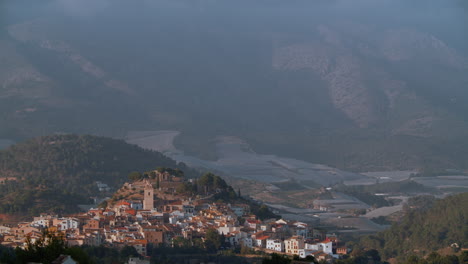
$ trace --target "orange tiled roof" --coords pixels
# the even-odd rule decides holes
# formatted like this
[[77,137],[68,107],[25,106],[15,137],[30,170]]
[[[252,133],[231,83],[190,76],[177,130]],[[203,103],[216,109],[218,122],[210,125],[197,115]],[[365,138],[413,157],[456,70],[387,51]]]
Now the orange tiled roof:
[[149,242],[145,239],[136,239],[131,242],[134,244],[141,244],[145,245]]
[[134,209],[129,209],[125,210],[125,213],[127,213],[131,215],[135,216],[137,211]]

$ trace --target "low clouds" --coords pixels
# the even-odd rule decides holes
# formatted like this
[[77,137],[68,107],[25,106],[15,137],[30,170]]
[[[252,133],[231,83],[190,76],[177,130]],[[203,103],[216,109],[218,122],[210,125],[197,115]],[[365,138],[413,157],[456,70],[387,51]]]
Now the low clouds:
[[63,10],[66,15],[77,17],[87,17],[94,16],[105,10],[110,6],[111,2],[110,0],[56,0],[59,9]]

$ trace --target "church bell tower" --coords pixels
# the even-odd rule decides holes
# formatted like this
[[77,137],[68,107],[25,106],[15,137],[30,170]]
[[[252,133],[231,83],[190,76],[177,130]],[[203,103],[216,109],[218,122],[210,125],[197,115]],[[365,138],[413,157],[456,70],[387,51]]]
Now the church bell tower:
[[146,182],[144,190],[144,194],[143,209],[146,210],[150,210],[154,209],[154,190],[152,185],[147,181]]

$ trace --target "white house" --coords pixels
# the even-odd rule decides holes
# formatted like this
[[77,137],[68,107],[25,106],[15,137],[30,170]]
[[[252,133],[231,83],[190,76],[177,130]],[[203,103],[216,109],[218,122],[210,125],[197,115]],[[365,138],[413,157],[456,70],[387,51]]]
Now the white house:
[[240,231],[241,227],[231,226],[221,226],[217,228],[218,233],[221,234],[226,234],[231,233],[236,231]]
[[70,218],[59,218],[61,219],[57,219],[57,220],[54,224],[57,226],[60,231],[64,231],[70,229],[77,229],[79,225],[79,223],[76,219]]
[[266,242],[266,248],[270,250],[278,251],[279,252],[283,252],[284,250],[284,245],[283,241],[282,241],[278,239],[267,239]]
[[36,220],[32,222],[31,221],[31,226],[38,227],[46,228],[50,226],[51,220],[41,219],[40,220]]
[[333,250],[332,241],[328,240],[327,240],[312,244],[306,243],[304,246],[305,249],[315,250],[318,251],[322,251],[327,254],[333,254]]
[[261,236],[257,236],[254,240],[254,245],[261,248],[265,248],[266,246],[266,242],[269,237],[270,236],[262,235]]

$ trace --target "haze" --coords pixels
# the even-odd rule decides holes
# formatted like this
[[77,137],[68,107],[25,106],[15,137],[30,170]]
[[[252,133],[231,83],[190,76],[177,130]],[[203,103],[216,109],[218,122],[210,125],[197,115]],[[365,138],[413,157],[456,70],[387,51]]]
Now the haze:
[[10,1],[0,3],[0,142],[18,141],[35,136],[56,133],[86,133],[125,138],[130,131],[174,130],[182,132],[175,140],[176,147],[191,155],[214,160],[218,158],[214,139],[220,136],[233,136],[248,142],[257,152],[280,155],[357,171],[395,169],[468,169],[468,103],[468,37],[467,4],[462,0],[434,1],[377,1],[373,0],[303,1],[250,0],[246,1],[141,0],[133,1],[108,0]]

